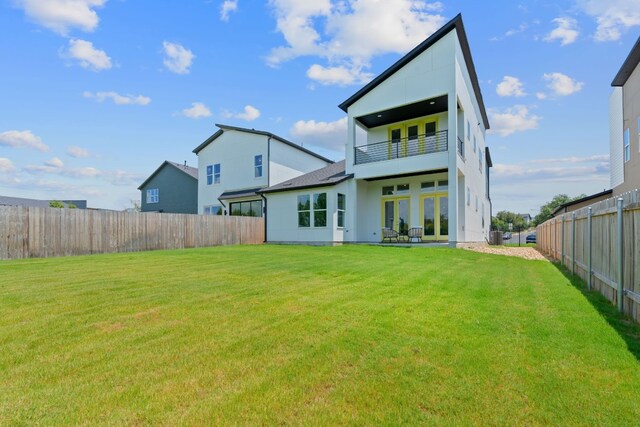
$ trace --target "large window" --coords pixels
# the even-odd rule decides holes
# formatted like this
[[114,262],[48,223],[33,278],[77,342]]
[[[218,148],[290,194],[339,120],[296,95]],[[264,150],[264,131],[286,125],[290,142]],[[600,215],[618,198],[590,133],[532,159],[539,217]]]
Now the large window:
[[298,227],[310,227],[310,214],[311,216],[310,207],[310,195],[299,195],[297,200],[298,220]]
[[254,157],[254,174],[255,178],[262,177],[262,155],[257,155],[255,156]]
[[338,193],[337,198],[337,226],[340,227],[344,227],[345,221],[346,200],[346,196],[344,194]]
[[466,202],[467,206],[470,206],[471,202],[471,191],[469,187],[467,187],[467,195]]
[[222,207],[218,205],[211,205],[209,206],[204,206],[204,215],[222,215],[223,213]]
[[207,165],[206,169],[207,175],[207,185],[211,185],[213,182],[213,165]]
[[470,123],[467,119],[467,140],[470,140],[470,134],[471,132],[470,127]]
[[476,151],[477,143],[477,139],[475,135],[474,134],[473,141],[474,152]]
[[313,198],[313,207],[314,227],[325,227],[327,224],[327,202],[326,193],[314,193]]
[[626,162],[630,160],[630,132],[628,128],[624,130],[624,162]]
[[146,203],[158,203],[159,201],[159,191],[158,187],[153,189],[147,189],[146,192]]
[[262,200],[254,200],[252,201],[248,201],[236,202],[230,203],[229,208],[232,216],[239,216],[262,217]]
[[221,180],[221,165],[219,164],[214,164],[213,169],[213,178],[214,184],[219,184]]

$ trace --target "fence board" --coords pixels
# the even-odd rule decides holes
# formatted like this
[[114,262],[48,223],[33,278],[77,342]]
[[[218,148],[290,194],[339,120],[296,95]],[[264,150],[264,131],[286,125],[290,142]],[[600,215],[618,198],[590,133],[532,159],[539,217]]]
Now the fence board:
[[158,213],[136,213],[71,209],[42,208],[11,206],[0,206],[0,259],[14,259],[32,257],[45,257],[118,252],[129,252],[162,249],[175,249],[238,244],[261,244],[264,240],[264,218],[195,215]]

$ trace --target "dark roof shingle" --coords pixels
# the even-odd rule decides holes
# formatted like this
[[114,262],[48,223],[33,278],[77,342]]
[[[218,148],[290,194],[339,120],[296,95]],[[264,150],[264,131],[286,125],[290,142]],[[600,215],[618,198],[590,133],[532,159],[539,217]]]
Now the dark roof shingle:
[[345,174],[345,159],[328,166],[275,185],[261,191],[259,193],[270,193],[294,190],[308,188],[328,186],[337,184],[353,177],[353,174]]

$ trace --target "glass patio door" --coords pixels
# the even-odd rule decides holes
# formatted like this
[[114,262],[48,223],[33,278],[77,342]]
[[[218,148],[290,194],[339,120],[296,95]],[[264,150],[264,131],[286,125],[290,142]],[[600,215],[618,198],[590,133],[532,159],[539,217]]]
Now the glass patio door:
[[409,214],[410,214],[410,198],[395,198],[391,199],[383,200],[383,227],[392,229],[397,231],[402,235],[408,235],[408,232],[410,224]]
[[421,208],[422,216],[423,235],[425,240],[448,240],[448,197],[443,195],[434,195],[432,196],[424,196],[422,199],[422,204]]

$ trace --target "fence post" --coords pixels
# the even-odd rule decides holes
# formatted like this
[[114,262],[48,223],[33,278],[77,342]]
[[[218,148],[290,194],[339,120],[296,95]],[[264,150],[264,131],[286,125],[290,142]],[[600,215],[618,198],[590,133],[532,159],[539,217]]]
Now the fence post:
[[617,304],[619,312],[623,312],[623,299],[624,295],[623,276],[623,202],[623,198],[617,198]]
[[588,289],[591,290],[592,282],[592,245],[591,247],[592,239],[592,207],[588,207],[587,228],[587,281]]
[[564,247],[565,233],[565,226],[564,215],[565,214],[561,215],[561,239],[560,244],[561,248],[561,263],[564,267],[565,255]]
[[575,243],[576,245],[575,238],[576,225],[575,227],[576,214],[575,212],[576,211],[572,212],[572,253],[571,257],[572,261],[571,270],[573,275],[575,275]]

